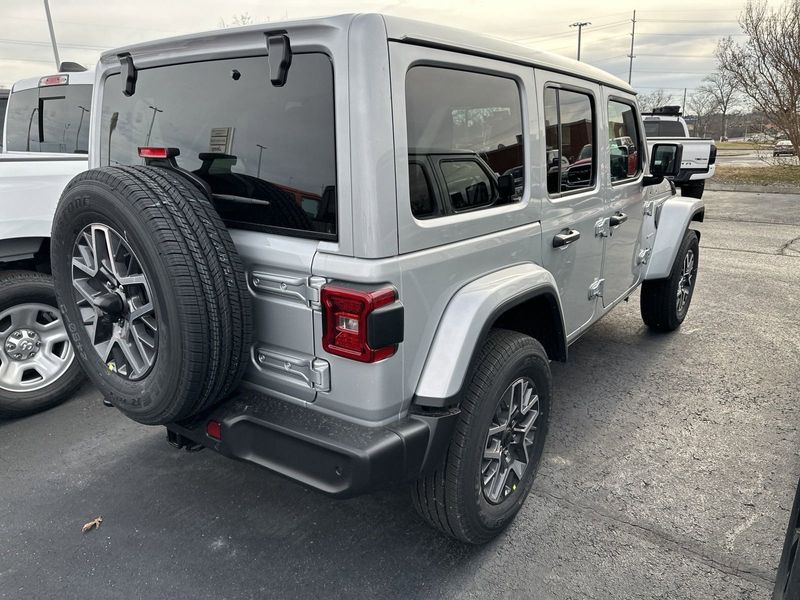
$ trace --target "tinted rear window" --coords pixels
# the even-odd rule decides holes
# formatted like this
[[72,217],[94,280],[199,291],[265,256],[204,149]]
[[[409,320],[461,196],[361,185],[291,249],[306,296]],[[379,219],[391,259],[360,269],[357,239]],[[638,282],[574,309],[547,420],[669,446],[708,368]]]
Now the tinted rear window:
[[66,85],[20,90],[11,94],[8,101],[8,128],[7,135],[8,151],[18,151],[72,153],[86,154],[88,150],[89,128],[89,112],[91,101],[92,85]]
[[683,125],[677,121],[645,121],[644,124],[647,137],[686,137],[686,134]]
[[178,165],[200,176],[210,185],[218,211],[230,226],[329,239],[336,236],[336,195],[333,76],[330,59],[321,53],[295,54],[284,87],[270,85],[266,56],[193,63],[139,70],[135,94],[125,98],[119,74],[107,78],[103,98],[100,160],[102,165],[143,164],[137,153],[140,146],[179,148]]

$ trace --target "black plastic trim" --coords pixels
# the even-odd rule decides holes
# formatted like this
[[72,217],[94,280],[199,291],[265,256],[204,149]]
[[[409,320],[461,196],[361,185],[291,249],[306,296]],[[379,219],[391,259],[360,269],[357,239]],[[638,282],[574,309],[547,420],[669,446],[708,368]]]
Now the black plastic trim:
[[[228,457],[260,465],[305,485],[336,497],[349,497],[390,485],[412,481],[440,462],[450,440],[460,410],[411,412],[406,418],[385,426],[371,427],[360,425],[252,391],[243,391],[216,408],[187,422],[169,424],[167,428],[173,440],[180,439],[184,445],[196,444],[216,451]],[[210,419],[221,423],[221,440],[216,440],[206,435],[206,424]]]
[[129,97],[134,95],[138,76],[137,70],[133,62],[132,56],[128,53],[123,53],[118,55],[121,65],[121,73],[123,81],[123,94]]
[[370,347],[374,349],[382,348],[403,342],[404,336],[404,307],[400,301],[379,308],[371,312],[367,318],[367,342]]

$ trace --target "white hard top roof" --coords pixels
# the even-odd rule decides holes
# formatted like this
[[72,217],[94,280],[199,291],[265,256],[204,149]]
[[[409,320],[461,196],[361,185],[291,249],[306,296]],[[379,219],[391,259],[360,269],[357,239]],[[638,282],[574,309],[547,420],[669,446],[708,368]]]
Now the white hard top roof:
[[[626,82],[602,70],[588,64],[547,52],[537,50],[488,36],[430,23],[386,15],[380,15],[384,22],[387,39],[463,51],[485,56],[548,69],[616,88],[635,95],[634,89]],[[292,28],[327,27],[347,31],[360,14],[347,14],[336,16],[303,20],[267,23],[249,26],[217,30],[147,42],[116,49],[103,53],[100,61],[107,64],[115,62],[119,53],[128,52],[135,58],[138,53],[179,52],[200,44],[204,40],[213,39],[216,43],[228,36],[234,38],[257,31],[286,31],[291,39]]]

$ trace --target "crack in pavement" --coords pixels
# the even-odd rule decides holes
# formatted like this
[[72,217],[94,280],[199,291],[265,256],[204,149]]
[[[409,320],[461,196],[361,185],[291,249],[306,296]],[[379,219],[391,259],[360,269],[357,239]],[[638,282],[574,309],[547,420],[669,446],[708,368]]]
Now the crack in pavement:
[[[717,250],[735,252],[754,254],[773,256],[781,256],[797,258],[791,254],[786,253],[782,253],[783,246],[775,252],[768,252],[757,250],[752,250],[723,247],[719,247],[703,245],[701,243],[700,248],[706,250]],[[791,241],[786,243],[789,244],[794,243]],[[800,257],[800,253],[799,252],[797,257]]]
[[771,590],[775,581],[773,573],[769,573],[753,566],[742,567],[728,563],[724,559],[710,556],[707,550],[698,542],[678,539],[665,532],[652,527],[624,519],[619,516],[596,507],[576,502],[544,490],[534,488],[531,492],[536,495],[552,499],[563,506],[576,509],[584,513],[607,520],[619,525],[633,535],[661,547],[675,551],[684,556],[721,572],[739,577],[755,584]]
[[800,256],[800,248],[796,250],[790,247],[795,243],[800,242],[800,236],[798,236],[792,239],[791,239],[784,244],[779,248],[778,254],[786,256],[791,256],[793,255],[786,253],[790,251],[793,252],[797,252],[797,255]]

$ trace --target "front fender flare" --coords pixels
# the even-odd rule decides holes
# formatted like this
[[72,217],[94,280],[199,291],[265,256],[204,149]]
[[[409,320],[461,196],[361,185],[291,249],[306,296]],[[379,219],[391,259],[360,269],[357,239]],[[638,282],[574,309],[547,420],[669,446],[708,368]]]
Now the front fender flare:
[[679,196],[673,196],[665,201],[659,210],[657,224],[656,234],[650,258],[644,280],[662,279],[668,277],[670,273],[679,248],[689,224],[693,220],[702,221],[704,213],[704,204],[701,199]]
[[564,334],[562,310],[555,280],[549,271],[533,263],[525,263],[493,272],[471,282],[457,292],[446,307],[436,332],[416,389],[414,404],[422,406],[439,407],[451,405],[457,402],[474,357],[492,325],[503,312],[516,305],[542,294],[551,295],[558,309],[560,336],[564,359],[566,355],[566,338]]

